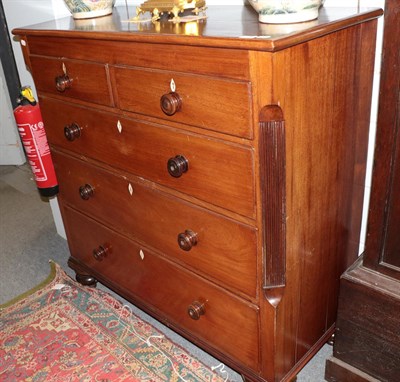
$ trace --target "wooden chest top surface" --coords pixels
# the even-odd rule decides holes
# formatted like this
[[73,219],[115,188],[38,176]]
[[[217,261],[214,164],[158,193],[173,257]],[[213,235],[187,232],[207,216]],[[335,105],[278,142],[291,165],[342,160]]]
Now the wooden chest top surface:
[[258,22],[258,14],[249,6],[209,6],[206,12],[207,18],[191,25],[185,23],[177,24],[172,22],[142,23],[128,22],[135,14],[135,7],[116,7],[112,15],[101,18],[75,21],[70,17],[51,21],[13,30],[13,34],[21,34],[55,36],[67,35],[72,38],[89,38],[98,39],[138,41],[147,42],[219,47],[271,51],[277,51],[330,33],[357,24],[374,19],[382,14],[382,9],[363,8],[359,9],[351,8],[321,8],[319,18],[308,22],[292,24],[262,24]]

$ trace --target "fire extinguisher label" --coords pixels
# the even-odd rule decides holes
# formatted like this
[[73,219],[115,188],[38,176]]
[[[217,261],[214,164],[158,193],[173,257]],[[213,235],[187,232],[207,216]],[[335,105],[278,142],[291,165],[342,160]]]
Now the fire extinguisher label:
[[[43,164],[43,160],[45,156],[50,155],[50,149],[47,140],[44,128],[43,122],[40,122],[36,124],[18,124],[18,128],[26,153],[28,160],[30,164],[35,177],[35,181],[46,181],[48,178],[45,168]],[[27,130],[30,131],[30,134],[27,133]]]

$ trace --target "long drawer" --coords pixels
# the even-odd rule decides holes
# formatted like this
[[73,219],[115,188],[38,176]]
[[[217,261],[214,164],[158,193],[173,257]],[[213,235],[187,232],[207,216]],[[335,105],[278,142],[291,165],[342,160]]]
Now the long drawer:
[[71,209],[65,207],[64,214],[72,256],[81,261],[88,267],[99,273],[111,283],[117,284],[121,290],[125,289],[129,294],[161,314],[168,321],[184,329],[194,336],[213,345],[213,347],[253,368],[258,370],[258,308],[226,292],[222,289],[154,254],[149,250],[91,220]]
[[[29,54],[35,55],[74,58],[80,60],[121,65],[128,65],[133,67],[151,68],[163,70],[177,70],[183,72],[245,80],[249,80],[249,62],[248,51],[240,49],[222,49],[206,47],[159,43],[150,43],[130,41],[108,41],[104,40],[97,42],[92,39],[84,39],[70,38],[66,36],[45,37],[30,35],[28,39],[29,47]],[[161,23],[161,28],[171,28],[170,23]]]
[[37,56],[30,56],[32,74],[35,79],[35,84],[39,92],[44,92],[72,99],[78,99],[108,106],[113,106],[113,102],[110,83],[105,65],[91,62],[72,60],[52,58]]
[[[61,102],[50,98],[41,98],[41,108],[49,141],[52,144],[85,156],[92,158],[166,186],[248,217],[255,218],[254,174],[253,153],[251,149],[231,144],[197,135],[125,118],[120,118],[116,115]],[[69,142],[64,135],[64,128],[76,127],[78,124],[80,136]],[[171,175],[168,170],[170,163],[180,174]],[[181,165],[183,160],[187,162],[186,173]]]
[[[213,77],[179,73],[170,71],[145,70],[140,68],[118,67],[112,67],[116,85],[115,90],[118,105],[121,109],[200,127],[246,138],[252,138],[251,97],[251,87],[249,82],[231,80]],[[161,106],[163,100],[165,100],[168,113],[174,113],[171,115],[164,113]],[[172,92],[178,99],[170,97]]]
[[254,228],[224,217],[142,185],[136,180],[113,174],[79,160],[71,158],[54,151],[53,156],[60,185],[60,195],[63,201],[92,216],[119,231],[151,246],[181,262],[207,275],[219,280],[230,288],[254,297],[256,292],[256,233]]

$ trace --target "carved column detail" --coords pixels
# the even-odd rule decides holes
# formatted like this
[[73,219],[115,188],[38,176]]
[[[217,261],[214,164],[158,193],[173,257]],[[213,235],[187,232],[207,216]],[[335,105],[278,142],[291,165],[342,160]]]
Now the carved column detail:
[[280,107],[276,105],[267,105],[261,110],[259,123],[260,133],[260,141],[259,146],[260,158],[260,179],[262,199],[262,208],[263,230],[262,234],[263,248],[263,288],[267,298],[270,299],[268,291],[285,285],[285,258],[286,245],[285,241],[286,227],[285,188],[285,124],[282,111]]

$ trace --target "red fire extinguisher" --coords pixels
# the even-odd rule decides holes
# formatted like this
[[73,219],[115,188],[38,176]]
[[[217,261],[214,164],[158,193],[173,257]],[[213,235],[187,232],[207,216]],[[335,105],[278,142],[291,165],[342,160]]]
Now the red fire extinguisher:
[[49,197],[56,195],[59,190],[53,164],[39,105],[34,98],[30,87],[23,87],[21,90],[21,95],[18,100],[19,105],[14,110],[14,114],[20,136],[39,191],[42,196]]

